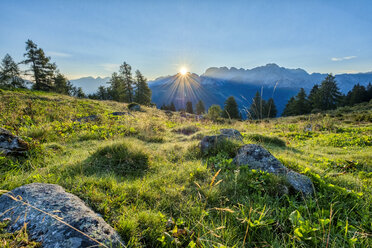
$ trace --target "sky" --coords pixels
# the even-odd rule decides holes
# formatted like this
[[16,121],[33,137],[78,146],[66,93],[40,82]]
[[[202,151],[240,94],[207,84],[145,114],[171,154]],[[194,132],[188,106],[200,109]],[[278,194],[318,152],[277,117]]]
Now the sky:
[[211,0],[168,0],[107,1],[85,0],[44,1],[34,0],[0,0],[0,58],[8,53],[18,62],[23,60],[26,39],[31,39],[51,57],[61,72],[71,79],[87,76],[110,76],[126,60],[134,69],[138,69],[150,80],[160,76],[176,74],[183,66],[193,73],[202,74],[207,68],[225,66],[245,69],[272,63],[289,68],[302,68],[309,72],[334,73],[348,73],[372,71],[372,1],[342,0],[313,1],[289,0],[272,1],[258,0],[227,1]]

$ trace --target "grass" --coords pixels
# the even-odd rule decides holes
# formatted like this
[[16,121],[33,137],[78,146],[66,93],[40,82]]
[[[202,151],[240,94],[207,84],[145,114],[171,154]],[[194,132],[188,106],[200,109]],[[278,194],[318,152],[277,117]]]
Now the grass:
[[[115,228],[129,247],[350,247],[370,247],[372,243],[372,216],[371,212],[372,192],[372,148],[371,144],[372,124],[367,117],[371,115],[372,103],[354,107],[321,114],[256,121],[214,123],[207,120],[200,122],[183,118],[177,112],[170,116],[159,110],[141,106],[142,110],[131,115],[113,116],[109,114],[116,111],[128,111],[127,105],[118,102],[77,99],[56,94],[25,91],[0,91],[0,125],[19,135],[31,144],[32,150],[23,158],[0,157],[0,189],[9,190],[28,183],[36,182],[57,183],[81,198]],[[265,147],[286,166],[311,178],[317,191],[313,198],[304,198],[291,190],[286,194],[283,180],[273,175],[251,170],[246,166],[236,167],[232,162],[232,156],[239,144],[232,143],[224,144],[206,156],[201,156],[197,143],[203,136],[217,134],[220,128],[235,128],[243,134],[245,143],[257,143]],[[98,120],[80,123],[71,120],[88,115],[99,115]],[[309,132],[303,130],[309,124],[318,129]]]

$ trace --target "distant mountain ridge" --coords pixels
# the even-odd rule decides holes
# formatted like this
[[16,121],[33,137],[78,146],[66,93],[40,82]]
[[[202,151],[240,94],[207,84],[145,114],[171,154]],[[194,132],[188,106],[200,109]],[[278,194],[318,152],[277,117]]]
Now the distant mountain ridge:
[[[148,83],[153,93],[153,101],[159,107],[163,104],[169,104],[173,101],[177,108],[184,108],[186,102],[189,101],[193,102],[194,106],[199,99],[203,100],[207,108],[213,104],[218,104],[222,106],[227,97],[231,96],[235,97],[240,108],[243,110],[249,107],[254,94],[258,91],[262,92],[264,100],[273,97],[280,113],[284,108],[289,98],[297,94],[300,88],[304,88],[308,91],[312,88],[314,84],[320,84],[327,74],[315,73],[310,74],[301,68],[291,69],[281,67],[276,64],[271,63],[264,66],[257,67],[250,69],[238,69],[234,67],[229,68],[225,67],[212,67],[207,69],[202,75],[192,74],[193,82],[197,82],[197,85],[186,86],[184,85],[174,87],[176,75],[165,77],[161,77]],[[365,85],[372,81],[372,72],[367,73],[345,74],[340,74],[336,75],[336,80],[341,91],[345,93],[358,83]],[[190,87],[190,92],[182,91],[186,87]],[[203,92],[204,97],[198,96]]]
[[107,82],[109,82],[110,78],[111,77],[99,77],[95,78],[90,76],[86,77],[83,77],[78,79],[70,80],[70,81],[74,86],[78,87],[82,87],[83,91],[88,94],[91,94],[96,92],[99,86],[103,86],[107,87]]
[[[210,67],[200,76],[194,73],[188,73],[188,77],[192,79],[192,85],[184,81],[176,81],[180,76],[179,74],[159,77],[149,82],[149,86],[152,90],[152,100],[159,107],[163,104],[169,104],[173,101],[178,109],[184,108],[187,101],[192,101],[195,107],[197,100],[203,100],[207,108],[213,104],[218,104],[222,106],[227,97],[231,96],[235,97],[241,109],[248,108],[254,95],[258,91],[262,92],[264,100],[273,97],[280,113],[284,108],[289,98],[297,94],[300,88],[305,88],[306,92],[312,88],[314,84],[320,84],[327,74],[315,73],[310,74],[301,68],[293,69],[278,66],[277,64],[272,63],[250,69],[230,67]],[[372,81],[372,71],[367,73],[339,74],[335,75],[339,87],[342,92],[346,93],[356,84],[366,85]],[[108,77],[84,77],[79,79],[70,80],[75,86],[83,88],[84,92],[90,94],[96,92],[100,85],[107,87],[107,82],[111,79]]]

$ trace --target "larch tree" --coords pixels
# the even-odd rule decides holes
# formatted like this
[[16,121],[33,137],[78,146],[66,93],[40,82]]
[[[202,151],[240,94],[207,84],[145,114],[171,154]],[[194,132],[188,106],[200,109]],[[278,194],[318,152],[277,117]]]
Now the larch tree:
[[50,63],[50,57],[47,57],[42,49],[37,46],[33,41],[29,40],[26,43],[26,53],[23,55],[26,57],[25,64],[30,64],[30,70],[32,74],[34,81],[33,89],[38,90],[49,91],[53,91],[53,83],[55,75],[56,67],[55,63]]

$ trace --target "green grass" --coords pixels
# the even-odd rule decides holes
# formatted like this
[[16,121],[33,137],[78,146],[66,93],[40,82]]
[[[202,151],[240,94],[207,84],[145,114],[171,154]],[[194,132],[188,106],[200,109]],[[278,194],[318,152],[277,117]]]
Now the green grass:
[[[0,125],[19,135],[31,144],[32,150],[23,158],[0,157],[0,189],[10,190],[25,184],[34,182],[57,183],[78,196],[115,228],[129,247],[363,247],[370,247],[372,243],[372,216],[371,212],[372,192],[372,148],[371,144],[372,124],[367,117],[371,115],[372,103],[361,105],[359,112],[357,106],[323,114],[275,119],[263,121],[227,122],[214,123],[209,121],[197,122],[193,119],[183,119],[177,112],[170,116],[159,110],[142,106],[142,111],[122,116],[111,116],[111,112],[128,110],[127,105],[115,102],[78,99],[55,94],[25,91],[0,91]],[[317,194],[311,198],[305,198],[290,190],[288,195],[283,188],[285,182],[277,176],[250,170],[247,166],[236,167],[232,162],[232,156],[240,144],[226,142],[205,157],[201,155],[197,144],[202,136],[216,134],[220,128],[235,128],[243,134],[245,143],[256,143],[265,147],[286,166],[312,178]],[[88,115],[100,115],[97,121],[79,123],[71,120]],[[318,129],[305,133],[304,128],[310,123]]]

